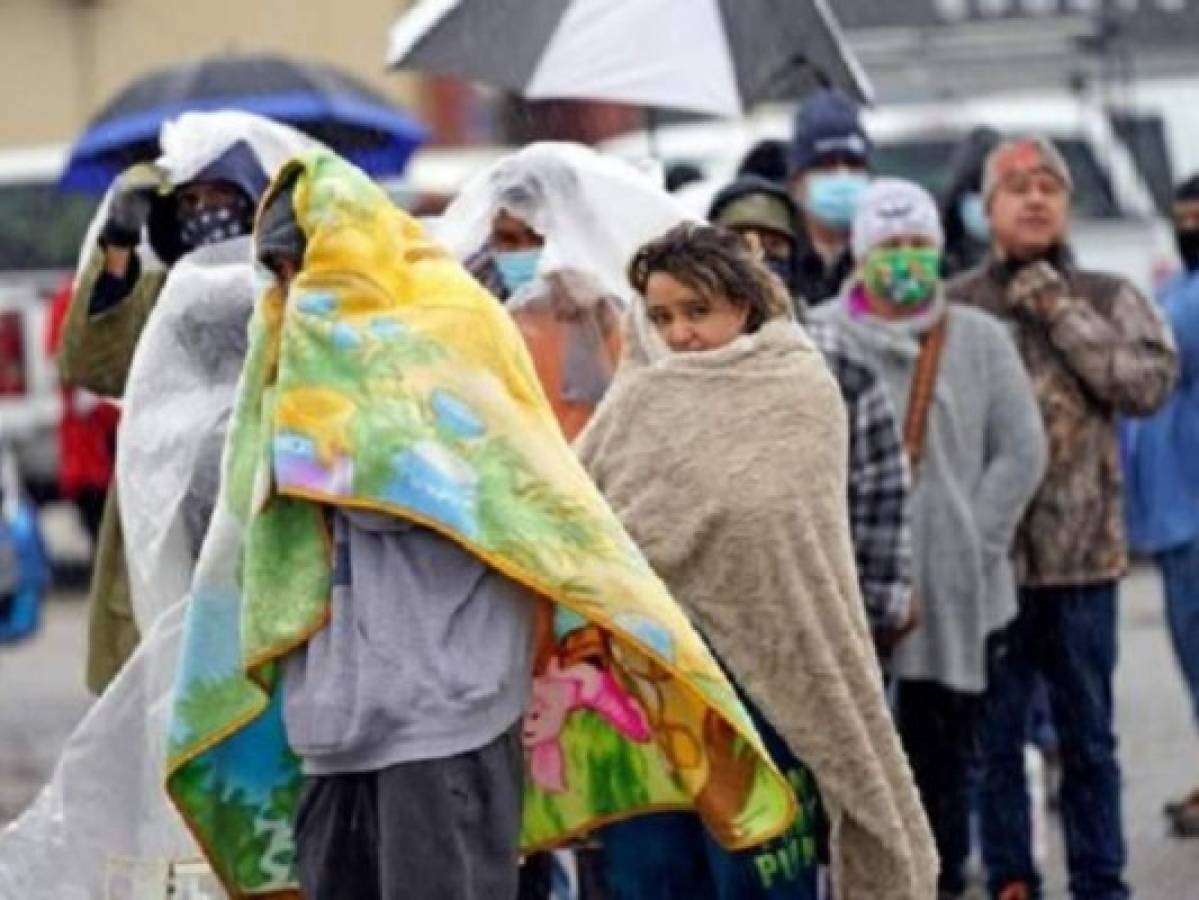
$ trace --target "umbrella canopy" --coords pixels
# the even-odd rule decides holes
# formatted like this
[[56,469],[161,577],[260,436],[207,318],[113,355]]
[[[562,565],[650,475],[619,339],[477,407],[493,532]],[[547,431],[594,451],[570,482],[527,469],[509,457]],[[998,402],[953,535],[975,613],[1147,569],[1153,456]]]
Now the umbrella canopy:
[[132,82],[95,117],[75,143],[60,184],[70,189],[103,190],[115,175],[134,162],[152,159],[158,155],[157,137],[162,124],[184,112],[237,109],[292,124],[331,147],[373,175],[398,174],[427,135],[425,129],[387,99],[345,73],[329,67],[267,55],[225,55],[150,74]]
[[866,77],[845,43],[825,0],[538,0],[424,0],[394,23],[388,57],[390,66],[451,73],[514,90],[529,99],[592,99],[734,117],[759,101],[794,99],[817,85],[837,86],[865,101],[871,93]]

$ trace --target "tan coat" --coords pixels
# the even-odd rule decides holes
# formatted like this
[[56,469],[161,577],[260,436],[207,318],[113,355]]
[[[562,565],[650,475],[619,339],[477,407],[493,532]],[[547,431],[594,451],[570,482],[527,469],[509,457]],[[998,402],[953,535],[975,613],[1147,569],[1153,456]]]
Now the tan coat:
[[797,325],[776,321],[720,350],[671,356],[650,364],[630,328],[628,356],[578,445],[581,460],[633,537],[741,687],[814,776],[831,824],[831,871],[838,900],[929,900],[936,894],[937,862],[930,830],[885,702],[855,573],[846,504],[847,424],[838,389],[817,351]]

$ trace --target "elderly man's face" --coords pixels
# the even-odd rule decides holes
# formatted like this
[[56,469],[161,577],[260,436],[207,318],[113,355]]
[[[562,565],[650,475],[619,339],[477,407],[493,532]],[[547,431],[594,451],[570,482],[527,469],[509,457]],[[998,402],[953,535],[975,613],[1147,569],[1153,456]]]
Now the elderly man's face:
[[544,238],[522,220],[501,209],[495,216],[492,222],[490,243],[493,250],[500,253],[538,249],[544,245]]
[[1018,259],[1034,258],[1062,242],[1067,232],[1070,197],[1066,187],[1058,177],[1046,169],[1038,168],[1011,172],[1000,181],[991,198],[989,212],[992,236],[996,245],[1005,255]]

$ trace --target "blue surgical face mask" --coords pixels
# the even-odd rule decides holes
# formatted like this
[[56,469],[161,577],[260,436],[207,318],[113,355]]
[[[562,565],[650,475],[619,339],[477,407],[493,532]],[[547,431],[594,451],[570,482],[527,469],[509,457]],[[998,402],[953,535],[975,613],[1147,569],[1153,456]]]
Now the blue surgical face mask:
[[869,176],[863,172],[836,171],[832,172],[813,172],[808,177],[804,207],[806,211],[825,224],[837,228],[849,228],[862,195],[869,183]]
[[510,296],[515,294],[535,279],[542,251],[539,247],[520,251],[495,252],[494,256],[496,265],[505,288]]
[[981,194],[977,192],[971,192],[962,196],[959,202],[958,212],[964,228],[967,234],[976,241],[983,244],[989,243],[990,237],[990,225]]

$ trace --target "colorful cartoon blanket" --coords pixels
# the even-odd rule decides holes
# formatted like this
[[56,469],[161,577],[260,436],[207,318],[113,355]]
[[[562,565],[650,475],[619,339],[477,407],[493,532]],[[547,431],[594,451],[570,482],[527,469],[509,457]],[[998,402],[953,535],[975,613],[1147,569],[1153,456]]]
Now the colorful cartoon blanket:
[[324,504],[395,514],[437,530],[547,599],[537,653],[533,698],[522,729],[528,767],[522,843],[529,851],[558,844],[606,821],[661,808],[694,808],[720,840],[733,849],[760,843],[784,830],[795,815],[795,797],[768,758],[744,710],[706,647],[581,469],[562,437],[516,328],[501,307],[365,176],[330,153],[317,153],[289,164],[267,197],[298,175],[293,202],[309,249],[286,299],[277,285],[260,296],[226,450],[221,494],[194,580],[169,734],[168,790],[226,888],[235,896],[287,893],[296,883],[292,819],[301,778],[297,760],[287,746],[281,715],[280,658],[322,627],[329,611],[330,568]]

